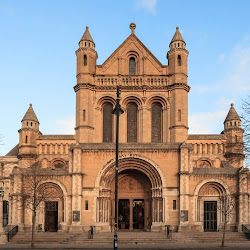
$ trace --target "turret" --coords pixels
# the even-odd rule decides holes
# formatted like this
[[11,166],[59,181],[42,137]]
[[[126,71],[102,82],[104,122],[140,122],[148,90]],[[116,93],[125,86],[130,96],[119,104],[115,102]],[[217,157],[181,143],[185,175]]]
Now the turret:
[[76,52],[77,60],[77,71],[76,76],[77,80],[77,84],[74,88],[76,95],[76,128],[75,126],[76,134],[76,138],[77,142],[81,143],[88,142],[92,142],[93,134],[93,120],[91,114],[95,113],[94,112],[93,103],[89,100],[93,100],[93,90],[89,87],[94,84],[94,79],[96,72],[96,61],[98,57],[97,53],[95,50],[95,44],[90,34],[88,26],[86,26],[86,29],[79,43],[79,48]]
[[77,83],[82,83],[92,81],[92,79],[90,76],[94,75],[96,72],[96,61],[98,57],[97,53],[95,50],[95,44],[90,34],[88,26],[86,26],[86,29],[80,41],[79,42],[79,48],[76,52],[77,60]]
[[176,27],[176,31],[169,45],[170,49],[167,54],[168,64],[168,70],[170,78],[169,77],[170,83],[186,83],[187,85],[187,76],[188,72],[187,67],[187,60],[189,52],[186,49],[186,44],[179,30],[179,27]]
[[37,137],[41,134],[39,130],[39,122],[31,104],[30,105],[28,109],[21,122],[22,124],[22,128],[18,131],[19,133],[19,158],[35,158],[37,154]]
[[178,26],[174,35],[169,45],[170,49],[167,54],[168,64],[168,71],[169,83],[171,87],[170,98],[170,142],[182,142],[187,140],[188,132],[188,93],[190,88],[187,84],[187,61],[189,52],[186,49],[186,44],[179,30]]
[[226,143],[226,149],[225,156],[230,162],[233,166],[238,167],[242,167],[243,165],[244,154],[243,151],[243,135],[244,131],[241,127],[241,120],[239,116],[234,107],[234,104],[231,104],[231,107],[224,122],[224,129],[222,133],[225,134],[227,142]]

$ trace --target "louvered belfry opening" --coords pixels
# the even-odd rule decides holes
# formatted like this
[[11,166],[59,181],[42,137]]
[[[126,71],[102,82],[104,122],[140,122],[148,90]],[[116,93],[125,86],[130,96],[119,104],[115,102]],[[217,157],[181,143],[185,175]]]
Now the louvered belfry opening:
[[151,141],[154,142],[162,142],[162,105],[159,103],[155,103],[152,105],[151,114],[152,127],[151,130]]
[[127,112],[127,142],[137,142],[137,117],[138,107],[136,103],[131,103],[128,105]]
[[129,62],[129,75],[135,75],[136,73],[136,62],[134,57],[130,57]]
[[105,103],[103,107],[103,142],[112,142],[113,140],[113,115],[112,113],[113,109],[113,105],[110,103]]

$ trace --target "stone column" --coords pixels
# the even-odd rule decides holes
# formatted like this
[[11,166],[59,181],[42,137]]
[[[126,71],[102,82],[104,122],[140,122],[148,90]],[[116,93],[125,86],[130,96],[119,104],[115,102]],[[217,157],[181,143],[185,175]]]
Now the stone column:
[[189,220],[190,215],[189,206],[189,145],[185,142],[184,141],[180,147],[180,216],[179,231],[185,231],[190,229]]
[[81,157],[82,157],[81,152],[81,148],[76,146],[73,150],[72,174],[72,223],[70,229],[72,231],[81,231],[82,229],[82,222],[81,224],[82,218],[82,184]]
[[130,201],[130,213],[129,226],[129,230],[133,230],[133,199],[128,200]]

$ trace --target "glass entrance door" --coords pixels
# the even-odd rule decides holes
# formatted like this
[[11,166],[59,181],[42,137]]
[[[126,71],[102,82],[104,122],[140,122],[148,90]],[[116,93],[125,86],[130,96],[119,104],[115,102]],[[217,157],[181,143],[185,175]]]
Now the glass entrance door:
[[217,202],[215,201],[204,201],[204,231],[210,232],[213,231],[217,231]]
[[134,200],[133,203],[133,229],[144,229],[144,209],[145,207],[144,200]]
[[129,229],[130,211],[130,204],[129,199],[119,199],[118,214],[118,228],[121,229]]

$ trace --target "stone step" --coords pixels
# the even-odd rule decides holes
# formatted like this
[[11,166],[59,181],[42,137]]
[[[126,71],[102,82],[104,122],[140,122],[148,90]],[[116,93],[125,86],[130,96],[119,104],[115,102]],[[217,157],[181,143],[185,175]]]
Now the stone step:
[[[179,242],[184,243],[201,243],[220,242],[222,239],[222,232],[211,232],[207,233],[203,232],[197,232],[192,233],[188,232],[173,233],[171,239],[167,238],[166,233],[148,232],[118,232],[118,239],[119,243],[124,244],[128,243],[133,244],[156,244],[158,243],[163,244]],[[95,232],[93,239],[88,239],[88,232],[74,233],[60,233],[38,232],[35,236],[36,243],[63,244],[113,244],[113,233],[105,233]],[[8,244],[26,244],[30,243],[31,239],[31,232],[19,232]],[[250,242],[243,233],[235,232],[226,232],[225,238],[226,242]]]

